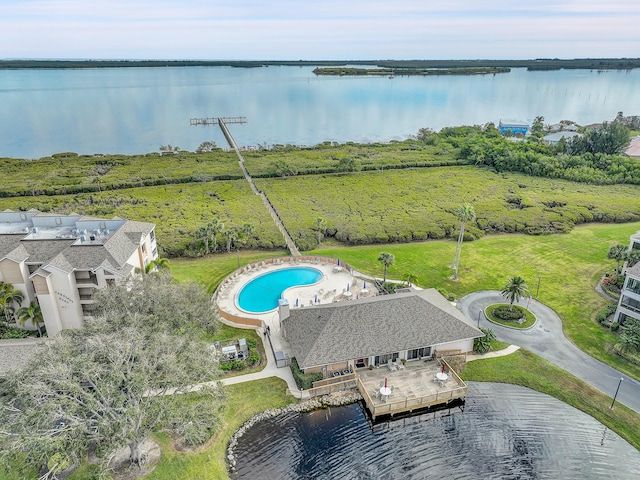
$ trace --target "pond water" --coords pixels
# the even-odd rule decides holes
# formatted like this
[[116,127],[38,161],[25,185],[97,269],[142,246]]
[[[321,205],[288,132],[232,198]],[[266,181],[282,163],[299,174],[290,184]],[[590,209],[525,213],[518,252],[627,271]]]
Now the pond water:
[[448,416],[421,415],[372,425],[358,404],[301,414],[289,414],[257,424],[241,437],[235,452],[238,459],[236,478],[247,479],[411,479],[621,479],[637,479],[640,471],[640,452],[591,417],[549,396],[518,386],[471,382],[465,410]]

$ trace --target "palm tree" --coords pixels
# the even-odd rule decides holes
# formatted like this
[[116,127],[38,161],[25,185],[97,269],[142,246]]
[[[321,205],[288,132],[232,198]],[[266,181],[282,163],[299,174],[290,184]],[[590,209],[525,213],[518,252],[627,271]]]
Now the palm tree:
[[227,253],[231,253],[231,249],[234,244],[239,238],[239,233],[237,229],[232,227],[229,227],[222,232],[222,236],[226,239],[226,247]]
[[32,323],[37,329],[40,337],[42,337],[41,325],[44,324],[44,320],[39,304],[33,301],[27,306],[21,307],[16,313],[18,318],[18,322],[23,326],[27,321],[31,321]]
[[395,258],[393,254],[386,252],[381,252],[378,258],[378,261],[382,262],[384,268],[383,283],[386,282],[387,267],[392,266],[395,262]]
[[161,258],[159,257],[154,260],[150,262],[145,266],[144,273],[150,273],[155,270],[164,269],[169,269],[169,260],[166,258]]
[[611,246],[607,254],[607,258],[610,259],[615,260],[617,264],[616,268],[616,272],[620,274],[620,269],[621,263],[625,261],[625,258],[627,254],[627,248],[623,245],[617,244],[612,246]]
[[217,249],[217,235],[224,229],[224,225],[221,221],[216,218],[214,218],[208,225],[210,231],[211,237],[213,244],[213,251],[215,252]]
[[525,281],[522,277],[518,276],[514,276],[509,279],[501,291],[501,294],[506,298],[510,300],[510,305],[509,310],[512,311],[514,302],[518,301],[528,292],[528,287]]
[[11,284],[0,282],[0,312],[4,315],[6,322],[11,322],[15,320],[14,315],[15,309],[14,307],[16,303],[20,306],[24,298],[24,294],[19,290],[14,288]]
[[454,211],[454,215],[461,221],[460,231],[453,264],[454,272],[453,279],[458,280],[458,269],[464,233],[466,222],[473,221],[476,217],[475,211],[472,205],[468,203],[466,203]]
[[636,249],[632,249],[628,251],[627,251],[625,255],[625,260],[627,263],[627,267],[632,267],[637,263],[640,261],[640,250]]
[[196,237],[204,240],[204,245],[205,255],[209,255],[209,243],[211,235],[210,223],[197,229],[195,232]]
[[210,254],[210,240],[213,244],[213,251],[215,252],[217,248],[217,234],[223,230],[224,226],[218,219],[214,218],[213,220],[206,225],[201,227],[196,230],[195,235],[199,238],[204,240],[205,254]]
[[403,276],[402,278],[408,287],[412,284],[416,285],[417,279],[417,278],[415,274],[408,272],[406,272]]
[[321,243],[326,225],[326,222],[324,218],[320,217],[319,217],[315,220],[317,232],[317,240],[319,246]]

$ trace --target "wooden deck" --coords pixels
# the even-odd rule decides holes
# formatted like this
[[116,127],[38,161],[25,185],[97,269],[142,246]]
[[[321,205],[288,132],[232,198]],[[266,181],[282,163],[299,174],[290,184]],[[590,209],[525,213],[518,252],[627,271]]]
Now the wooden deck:
[[[444,359],[437,361],[423,361],[407,362],[404,369],[393,371],[388,370],[386,366],[371,370],[357,371],[356,383],[362,395],[373,420],[381,416],[392,416],[397,414],[410,412],[448,403],[456,399],[464,399],[467,394],[467,386],[461,378],[449,366]],[[388,387],[393,387],[393,394],[387,397],[376,395],[386,377]],[[443,369],[439,361],[445,365],[445,371],[450,374],[449,379],[441,384],[435,380],[435,375]]]

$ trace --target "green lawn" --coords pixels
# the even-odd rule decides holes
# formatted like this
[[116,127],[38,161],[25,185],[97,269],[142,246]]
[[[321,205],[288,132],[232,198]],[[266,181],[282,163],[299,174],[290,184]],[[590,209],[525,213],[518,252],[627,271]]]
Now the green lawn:
[[191,280],[199,282],[211,295],[220,282],[228,275],[240,266],[244,266],[250,263],[266,259],[288,255],[288,251],[260,251],[240,250],[242,251],[229,254],[218,254],[205,257],[192,259],[176,258],[170,260],[170,270],[172,275],[177,279],[182,281]]
[[222,427],[212,442],[200,451],[193,453],[184,453],[176,451],[173,447],[169,437],[160,434],[157,438],[162,447],[162,458],[156,470],[144,478],[156,480],[173,480],[181,478],[193,480],[209,479],[216,480],[228,478],[226,463],[226,447],[232,435],[241,425],[255,414],[271,408],[278,408],[298,401],[294,398],[285,395],[286,384],[283,380],[272,377],[267,379],[239,384],[226,387],[227,401],[223,414]]

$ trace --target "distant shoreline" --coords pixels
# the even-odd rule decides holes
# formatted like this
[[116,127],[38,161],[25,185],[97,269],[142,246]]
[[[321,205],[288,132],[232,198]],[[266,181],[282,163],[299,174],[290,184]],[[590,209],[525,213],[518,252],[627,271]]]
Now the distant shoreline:
[[97,68],[166,67],[211,67],[220,66],[244,68],[253,68],[275,66],[343,67],[348,66],[375,66],[380,68],[403,69],[446,69],[495,68],[525,68],[532,70],[584,69],[593,70],[627,70],[640,68],[640,58],[587,58],[585,59],[543,59],[521,60],[359,60],[339,61],[327,60],[317,61],[307,60],[287,61],[271,60],[267,61],[199,60],[13,60],[0,60],[0,69],[90,69]]

